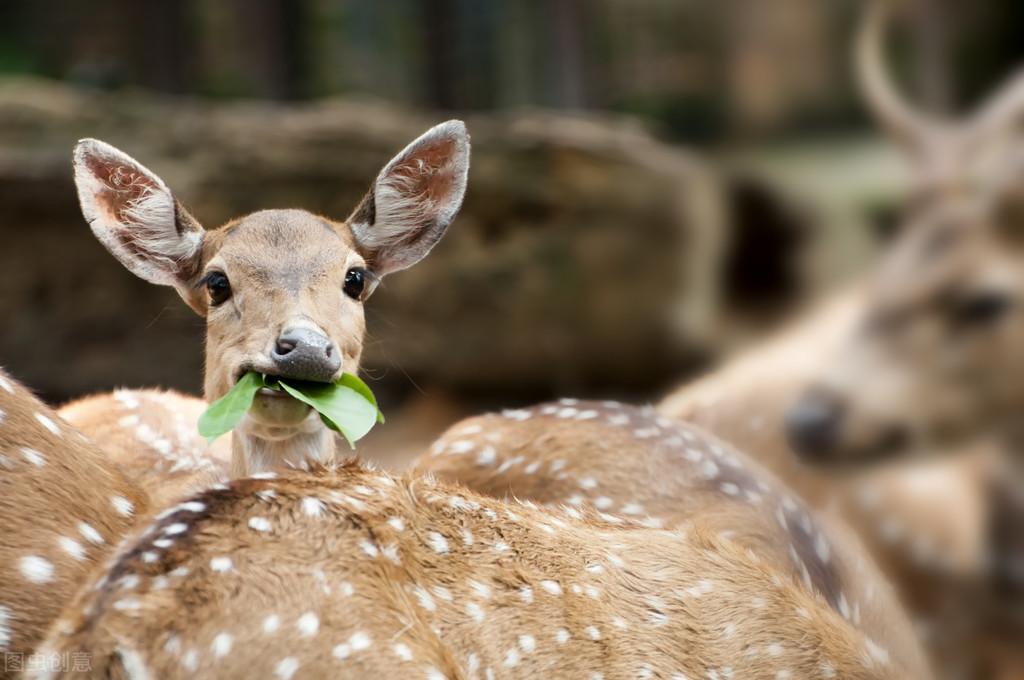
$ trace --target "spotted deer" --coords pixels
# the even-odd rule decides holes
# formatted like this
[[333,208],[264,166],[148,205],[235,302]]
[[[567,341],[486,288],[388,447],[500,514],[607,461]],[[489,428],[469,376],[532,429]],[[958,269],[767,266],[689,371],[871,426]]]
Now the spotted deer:
[[916,111],[900,97],[887,77],[881,48],[889,3],[874,1],[859,38],[859,59],[865,92],[879,120],[893,135],[911,162],[915,181],[903,220],[903,233],[869,283],[864,309],[848,334],[842,360],[821,366],[815,381],[790,412],[790,434],[795,448],[807,458],[822,462],[862,462],[930,443],[955,441],[980,432],[999,430],[1017,438],[1024,402],[1024,288],[1024,146],[1020,142],[1019,125],[1024,115],[1024,72],[973,116],[962,122],[940,120]]
[[555,507],[588,508],[609,522],[624,517],[653,528],[676,529],[698,524],[798,581],[835,612],[874,640],[884,640],[886,649],[917,677],[927,677],[926,664],[912,628],[903,614],[898,599],[854,537],[845,528],[818,515],[761,466],[736,449],[704,431],[657,414],[652,407],[642,408],[609,401],[593,402],[565,399],[556,402],[469,418],[449,428],[411,468],[415,475],[430,475],[496,498],[516,498]]
[[1024,119],[1024,71],[972,116],[962,121],[939,120],[907,104],[887,77],[881,50],[888,6],[877,1],[860,36],[859,50],[867,95],[879,119],[893,134],[912,163],[917,180],[904,219],[904,233],[870,281],[864,313],[847,337],[843,361],[824,366],[790,412],[790,435],[796,449],[807,459],[825,465],[861,463],[958,442],[982,432],[1002,440],[1008,462],[989,490],[991,552],[997,616],[1007,619],[1015,648],[1024,625],[1024,445],[1024,354],[1019,350],[1024,344],[1024,146],[1021,142],[1021,124]]
[[199,434],[196,423],[208,404],[201,399],[168,390],[146,389],[133,390],[120,389],[110,393],[98,394],[73,401],[60,408],[58,414],[102,449],[130,480],[147,494],[154,509],[167,507],[176,500],[230,477],[231,451],[229,438],[221,438],[210,444]]
[[686,528],[659,529],[577,508],[544,509],[525,502],[503,502],[427,478],[381,474],[352,461],[332,468],[258,475],[209,489],[172,508],[121,549],[104,573],[82,590],[52,629],[41,650],[52,655],[84,654],[92,661],[91,677],[174,678],[246,678],[256,670],[278,680],[306,677],[496,678],[573,677],[600,678],[925,678],[885,650],[886,644],[859,631],[795,579],[696,521]]
[[[83,213],[97,239],[131,272],[152,283],[174,287],[185,302],[206,320],[205,398],[211,401],[223,396],[248,370],[294,380],[328,382],[358,370],[365,327],[363,305],[384,276],[417,263],[439,242],[461,205],[468,173],[470,144],[463,122],[450,121],[434,127],[406,147],[382,169],[371,188],[346,221],[338,222],[301,210],[264,210],[231,221],[218,229],[204,230],[153,172],[116,148],[94,139],[81,140],[74,151],[74,174]],[[265,388],[232,436],[231,473],[233,477],[334,459],[336,438],[307,405]]]
[[0,521],[4,533],[0,545],[0,651],[5,661],[0,677],[21,670],[49,626],[95,567],[132,526],[135,516],[147,513],[148,501],[101,452],[5,372],[0,369]]
[[990,516],[988,485],[998,469],[999,449],[986,441],[956,447],[950,454],[861,470],[827,470],[804,464],[792,449],[787,435],[786,412],[825,362],[841,360],[845,335],[865,308],[866,296],[862,287],[835,296],[771,338],[743,352],[709,374],[672,392],[658,406],[658,412],[671,419],[694,424],[718,435],[775,473],[792,491],[805,499],[818,512],[837,519],[854,531],[887,578],[892,581],[940,675],[951,678],[994,677],[985,648],[985,622],[978,605],[985,599],[989,545],[985,528]]

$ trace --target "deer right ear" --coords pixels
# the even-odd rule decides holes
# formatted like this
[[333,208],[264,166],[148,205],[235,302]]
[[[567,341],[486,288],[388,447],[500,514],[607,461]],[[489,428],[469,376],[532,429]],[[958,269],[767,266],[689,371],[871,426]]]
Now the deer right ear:
[[470,141],[464,122],[452,120],[433,127],[410,144],[386,165],[363,200],[347,221],[358,244],[373,270],[380,276],[411,266],[423,258],[440,239],[460,208],[465,191],[469,165]]
[[173,286],[184,292],[197,274],[201,264],[203,229],[179,204],[161,179],[137,161],[114,147],[96,139],[82,139],[74,149],[74,176],[82,212],[98,240],[131,272],[151,283]]

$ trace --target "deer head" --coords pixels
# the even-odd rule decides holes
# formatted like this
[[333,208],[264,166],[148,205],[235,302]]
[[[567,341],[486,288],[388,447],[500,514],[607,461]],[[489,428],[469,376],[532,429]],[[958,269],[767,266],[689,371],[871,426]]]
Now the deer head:
[[[210,401],[224,395],[247,370],[295,380],[328,382],[358,370],[365,326],[363,305],[383,276],[408,267],[422,259],[441,238],[462,204],[469,163],[469,139],[463,122],[451,121],[436,126],[414,141],[385,166],[362,201],[345,222],[338,222],[301,210],[264,210],[231,221],[216,230],[204,230],[157,175],[124,153],[98,140],[79,141],[74,153],[75,182],[84,215],[97,239],[129,270],[151,283],[173,286],[188,305],[207,320],[205,394]],[[237,475],[333,457],[334,439],[309,407],[266,389],[257,396],[253,407],[234,435],[232,473]]]
[[911,158],[915,179],[899,238],[870,284],[864,316],[843,350],[787,414],[792,445],[806,457],[829,462],[857,460],[911,450],[918,444],[938,444],[1006,423],[1024,404],[1024,281],[1024,149],[1013,141],[1014,124],[1024,111],[1024,72],[974,115],[961,122],[942,121],[917,112],[900,98],[886,77],[881,54],[882,33],[888,5],[880,0],[869,8],[858,41],[859,76],[874,112]]

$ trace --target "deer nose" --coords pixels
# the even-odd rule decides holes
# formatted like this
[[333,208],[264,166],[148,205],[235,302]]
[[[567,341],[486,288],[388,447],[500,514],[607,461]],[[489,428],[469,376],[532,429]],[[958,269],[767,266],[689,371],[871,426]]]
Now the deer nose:
[[813,390],[801,397],[786,413],[785,424],[788,439],[791,446],[802,459],[809,462],[828,462],[833,455],[840,436],[843,417],[843,409],[841,401],[833,395]]
[[278,337],[271,355],[278,377],[288,379],[322,382],[331,382],[341,365],[341,355],[332,341],[323,334],[308,328],[287,329]]

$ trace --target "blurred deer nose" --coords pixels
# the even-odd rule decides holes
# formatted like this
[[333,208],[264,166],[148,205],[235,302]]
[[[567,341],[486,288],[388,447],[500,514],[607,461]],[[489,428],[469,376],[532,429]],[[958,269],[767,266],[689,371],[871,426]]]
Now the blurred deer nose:
[[335,345],[324,335],[308,328],[296,328],[285,330],[278,338],[271,356],[279,378],[323,382],[331,382],[341,365],[341,357]]
[[842,424],[843,412],[842,404],[838,398],[823,392],[810,392],[799,399],[786,413],[785,423],[789,444],[801,458],[808,462],[828,462],[838,442]]

